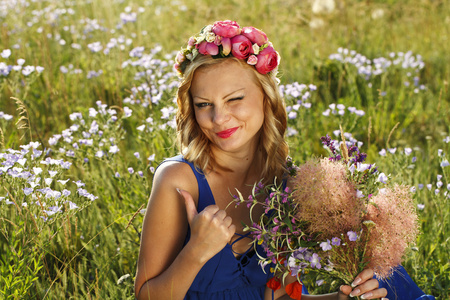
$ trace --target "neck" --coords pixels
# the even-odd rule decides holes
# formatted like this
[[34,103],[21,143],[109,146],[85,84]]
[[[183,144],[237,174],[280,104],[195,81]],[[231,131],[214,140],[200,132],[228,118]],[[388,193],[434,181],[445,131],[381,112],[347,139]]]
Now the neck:
[[244,182],[251,180],[261,180],[255,175],[261,174],[263,163],[262,151],[257,147],[250,147],[246,151],[236,152],[227,152],[219,151],[214,147],[211,148],[216,165],[210,170],[225,176],[232,176],[236,180]]

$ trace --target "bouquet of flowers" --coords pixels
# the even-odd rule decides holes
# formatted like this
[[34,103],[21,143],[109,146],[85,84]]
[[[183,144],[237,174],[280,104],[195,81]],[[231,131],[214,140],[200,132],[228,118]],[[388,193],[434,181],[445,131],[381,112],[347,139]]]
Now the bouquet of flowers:
[[[245,203],[250,207],[263,204],[265,212],[259,220],[251,220],[252,224],[244,227],[244,231],[251,231],[254,245],[261,245],[265,253],[258,254],[261,266],[272,264],[271,271],[275,276],[267,283],[271,289],[278,289],[287,276],[297,276],[297,281],[287,286],[286,291],[293,299],[301,298],[301,275],[313,271],[342,284],[350,284],[359,272],[368,267],[372,268],[379,279],[385,279],[391,275],[399,264],[406,249],[415,239],[418,232],[417,216],[408,185],[387,185],[388,176],[378,171],[376,165],[364,163],[367,154],[360,152],[356,145],[346,143],[345,139],[340,143],[327,136],[322,138],[322,142],[330,151],[330,158],[314,158],[299,166],[295,166],[290,159],[287,163],[289,177],[280,184],[276,183],[264,185],[260,182],[254,188],[252,194],[248,199],[244,199],[240,193],[236,197],[236,204]],[[266,199],[259,202],[255,199]]]

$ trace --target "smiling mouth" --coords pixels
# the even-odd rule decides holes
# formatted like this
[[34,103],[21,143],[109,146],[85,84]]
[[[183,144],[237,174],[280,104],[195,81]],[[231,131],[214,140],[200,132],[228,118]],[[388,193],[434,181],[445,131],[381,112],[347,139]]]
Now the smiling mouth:
[[240,127],[235,127],[233,128],[232,128],[216,133],[217,136],[221,138],[227,138],[234,134],[238,129]]

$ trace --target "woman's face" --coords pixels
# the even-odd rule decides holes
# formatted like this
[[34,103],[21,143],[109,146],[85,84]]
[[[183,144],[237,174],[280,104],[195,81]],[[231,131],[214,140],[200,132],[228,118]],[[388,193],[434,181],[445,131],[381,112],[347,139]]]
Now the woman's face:
[[201,129],[214,146],[223,151],[234,152],[256,150],[259,139],[259,133],[264,121],[264,114],[263,103],[264,95],[262,90],[256,83],[255,75],[251,69],[247,68],[232,60],[228,60],[220,64],[197,70],[194,75],[190,91],[194,105],[195,117]]

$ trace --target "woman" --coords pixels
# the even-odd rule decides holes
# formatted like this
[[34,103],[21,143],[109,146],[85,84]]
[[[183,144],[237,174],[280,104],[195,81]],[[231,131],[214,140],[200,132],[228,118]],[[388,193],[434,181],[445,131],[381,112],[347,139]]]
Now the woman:
[[[179,146],[183,155],[166,160],[157,170],[154,177],[153,187],[143,225],[141,246],[135,283],[136,297],[140,299],[231,299],[291,299],[282,288],[274,293],[266,287],[271,272],[263,272],[253,249],[249,248],[250,239],[242,233],[242,223],[249,223],[249,209],[244,205],[226,208],[232,199],[232,193],[237,189],[245,196],[251,194],[252,185],[262,178],[267,181],[282,177],[288,150],[284,137],[286,126],[286,113],[283,101],[278,92],[276,74],[279,61],[278,55],[263,32],[252,27],[240,28],[236,22],[224,21],[205,27],[199,35],[189,40],[188,47],[178,54],[176,67],[182,76],[182,82],[178,91],[178,107],[177,122]],[[342,286],[339,292],[318,296],[305,295],[302,299],[347,299],[347,295],[360,296],[364,299],[374,299],[387,296],[386,288],[379,289],[372,270],[366,270],[357,276],[352,286]],[[262,210],[255,209],[252,213],[256,216],[263,214]]]

